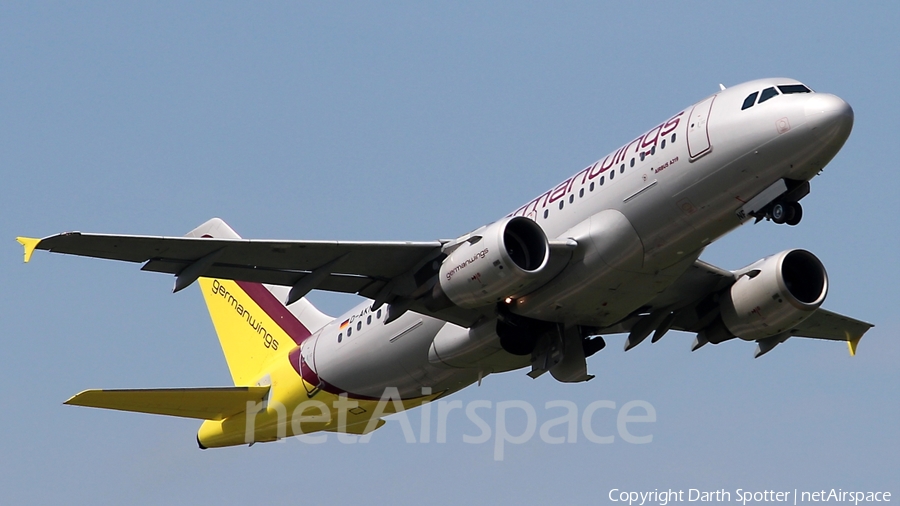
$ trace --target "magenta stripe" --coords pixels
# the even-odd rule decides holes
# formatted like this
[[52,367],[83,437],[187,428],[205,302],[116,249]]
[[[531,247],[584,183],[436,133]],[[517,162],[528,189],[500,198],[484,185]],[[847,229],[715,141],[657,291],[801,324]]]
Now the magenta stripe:
[[311,335],[309,329],[302,324],[271,292],[260,283],[257,283],[235,280],[239,287],[247,293],[249,297],[260,306],[260,308],[280,326],[297,345],[301,344],[305,340]]

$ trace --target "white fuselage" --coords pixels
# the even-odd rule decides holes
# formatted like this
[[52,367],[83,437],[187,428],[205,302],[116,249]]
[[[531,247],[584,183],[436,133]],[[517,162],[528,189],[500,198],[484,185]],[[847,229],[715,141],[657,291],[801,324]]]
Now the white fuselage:
[[[822,170],[845,142],[852,122],[852,112],[846,102],[832,95],[815,93],[781,94],[743,109],[747,96],[775,86],[800,84],[790,79],[766,79],[745,83],[719,92],[678,113],[508,215],[528,217],[538,223],[549,239],[573,239],[578,245],[565,269],[544,285],[516,300],[512,312],[534,319],[602,328],[612,326],[661,294],[693,264],[706,245],[750,219],[738,212],[747,202],[781,179],[805,183]],[[418,396],[426,386],[436,392],[459,390],[489,373],[527,366],[531,358],[511,355],[502,350],[490,324],[468,329],[411,311],[385,325],[385,311],[372,311],[368,300],[326,326],[303,344],[302,355],[322,380],[332,388],[362,396],[379,397],[386,386],[397,387],[404,397]]]

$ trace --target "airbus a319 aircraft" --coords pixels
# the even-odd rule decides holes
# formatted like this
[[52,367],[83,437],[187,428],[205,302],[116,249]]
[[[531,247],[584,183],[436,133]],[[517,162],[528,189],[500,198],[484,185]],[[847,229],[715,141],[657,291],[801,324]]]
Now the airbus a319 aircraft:
[[[696,334],[692,350],[734,339],[756,342],[756,358],[793,336],[847,342],[852,355],[870,324],[821,309],[828,287],[827,273],[816,255],[801,249],[782,251],[732,272],[698,260],[706,245],[751,219],[795,226],[802,218],[800,200],[810,192],[810,181],[836,155],[852,131],[853,109],[836,95],[817,93],[794,79],[778,78],[748,82],[722,90],[675,114],[500,219],[455,239],[429,242],[371,242],[243,240],[220,219],[211,219],[183,237],[167,237],[66,233],[39,239],[21,238],[27,263],[35,250],[144,263],[141,270],[174,274],[176,292],[198,280],[233,378],[234,387],[136,390],[87,390],[68,400],[69,404],[203,419],[196,439],[201,448],[246,444],[324,430],[365,435],[383,424],[382,416],[451,394],[493,373],[528,368],[533,379],[547,372],[560,382],[589,381],[586,359],[606,346],[601,335],[627,333],[626,352],[651,335],[654,343],[672,329]],[[319,312],[305,297],[312,289],[358,294],[368,299],[336,319]]]

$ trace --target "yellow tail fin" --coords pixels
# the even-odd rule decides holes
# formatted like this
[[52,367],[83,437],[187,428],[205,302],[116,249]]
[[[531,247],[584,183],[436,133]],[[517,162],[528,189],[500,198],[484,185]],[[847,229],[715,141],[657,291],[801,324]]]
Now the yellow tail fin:
[[284,355],[309,336],[311,332],[262,284],[217,279],[201,278],[199,282],[235,385],[243,386],[252,384],[270,361]]
[[[208,278],[200,278],[199,283],[214,325],[235,385],[244,386],[254,385],[266,367],[273,360],[286,355],[314,332],[329,322],[332,318],[320,312],[305,299],[300,299],[288,308],[279,299],[287,296],[288,287],[272,287],[258,283]],[[213,218],[186,235],[192,237],[240,238],[223,220]]]

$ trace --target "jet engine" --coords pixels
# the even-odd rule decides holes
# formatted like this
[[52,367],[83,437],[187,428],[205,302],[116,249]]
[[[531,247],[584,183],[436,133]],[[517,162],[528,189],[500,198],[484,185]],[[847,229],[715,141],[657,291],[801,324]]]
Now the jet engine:
[[547,264],[549,256],[549,243],[541,227],[532,220],[522,217],[513,217],[500,220],[477,231],[453,251],[443,262],[439,270],[439,288],[456,305],[466,308],[476,308],[495,303],[508,297],[523,296]]
[[828,282],[826,271],[817,257],[805,250],[793,249],[763,259],[742,270],[740,277],[720,301],[721,316],[725,326],[730,333],[748,341],[757,340],[777,335],[789,330],[813,314],[822,304],[827,294]]

